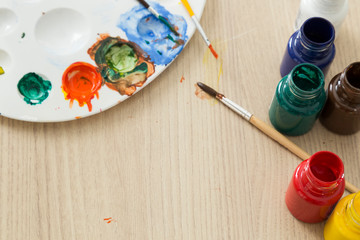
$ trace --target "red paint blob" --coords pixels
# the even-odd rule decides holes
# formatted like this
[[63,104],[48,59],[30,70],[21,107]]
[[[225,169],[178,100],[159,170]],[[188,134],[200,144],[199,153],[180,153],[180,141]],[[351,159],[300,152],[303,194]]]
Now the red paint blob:
[[70,100],[70,107],[72,107],[73,101],[77,100],[81,108],[85,103],[86,103],[90,112],[92,109],[91,99],[96,95],[98,99],[98,91],[102,85],[102,78],[96,67],[88,63],[82,62],[76,62],[69,66],[65,71],[62,78],[62,88],[65,94],[65,99]]
[[311,171],[314,175],[314,176],[322,181],[329,182],[335,181],[336,180],[336,176],[332,170],[329,167],[321,165],[310,166]]
[[287,190],[285,200],[288,208],[295,218],[304,222],[311,223],[321,222],[327,218],[331,213],[334,207],[343,194],[345,189],[344,168],[343,164],[340,158],[333,153],[326,151],[320,151],[311,156],[308,160],[303,161],[296,169]]

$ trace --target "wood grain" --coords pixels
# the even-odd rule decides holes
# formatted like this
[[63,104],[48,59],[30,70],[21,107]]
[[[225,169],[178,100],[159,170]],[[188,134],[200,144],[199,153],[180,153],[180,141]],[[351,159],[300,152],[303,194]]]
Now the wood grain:
[[[269,124],[268,109],[280,76],[279,68],[288,38],[294,32],[293,25],[299,5],[299,0],[254,1],[236,0],[212,1],[208,0],[201,23],[223,61],[223,73],[217,86],[219,63],[209,53],[200,35],[196,34],[178,58],[161,76],[140,92],[114,108],[95,116],[70,122],[41,124],[21,122],[0,117],[0,240],[97,239],[207,239],[322,239],[324,223],[316,224],[305,224],[294,219],[287,209],[284,200],[286,190],[292,174],[299,162],[297,157],[273,141],[223,105],[213,101],[201,100],[195,96],[195,83],[201,81],[215,88]],[[360,187],[360,133],[349,136],[340,136],[327,131],[318,121],[310,132],[302,136],[289,138],[308,153],[324,150],[334,151],[344,161],[346,180]],[[350,10],[336,42],[337,55],[326,78],[326,82],[352,62],[359,60],[360,54],[360,1],[350,0]],[[116,220],[108,224],[104,219],[110,217]],[[182,75],[186,79],[180,83]]]

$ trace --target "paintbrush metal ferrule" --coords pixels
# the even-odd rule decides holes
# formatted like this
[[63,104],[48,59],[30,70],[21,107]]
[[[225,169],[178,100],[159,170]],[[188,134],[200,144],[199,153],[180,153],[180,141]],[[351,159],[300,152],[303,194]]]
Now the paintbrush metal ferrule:
[[235,112],[248,121],[250,121],[251,118],[253,114],[249,112],[245,109],[232,101],[224,96],[223,94],[221,99],[219,99],[219,100],[228,107]]
[[193,15],[192,18],[193,21],[200,34],[205,42],[206,42],[207,46],[209,46],[211,44],[206,34],[199,21],[195,15]]
[[160,16],[158,12],[153,8],[150,6],[147,8],[156,18],[159,18]]

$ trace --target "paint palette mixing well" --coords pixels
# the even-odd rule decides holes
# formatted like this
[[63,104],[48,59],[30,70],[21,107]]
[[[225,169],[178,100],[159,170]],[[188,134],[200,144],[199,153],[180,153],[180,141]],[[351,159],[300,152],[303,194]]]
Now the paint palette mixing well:
[[[175,0],[147,1],[156,11],[172,25],[173,29],[162,22],[147,9],[135,0],[1,0],[0,5],[0,85],[0,115],[26,121],[45,122],[66,121],[88,116],[101,112],[125,100],[150,83],[176,58],[194,33],[195,27],[183,6]],[[191,3],[197,16],[201,16],[206,0],[193,0]],[[174,34],[174,28],[178,34]]]

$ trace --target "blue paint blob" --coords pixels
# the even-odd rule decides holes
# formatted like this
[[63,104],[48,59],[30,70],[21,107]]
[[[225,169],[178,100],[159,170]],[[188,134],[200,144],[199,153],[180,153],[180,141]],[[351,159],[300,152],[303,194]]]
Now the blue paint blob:
[[187,24],[183,16],[173,15],[159,4],[155,2],[151,2],[150,5],[162,16],[175,26],[177,31],[181,35],[178,37],[163,23],[154,16],[145,8],[141,5],[136,6],[128,12],[122,15],[121,16],[117,25],[121,29],[126,33],[128,40],[137,43],[150,57],[153,62],[158,65],[167,65],[180,53],[184,46],[184,44],[188,39],[186,34],[187,28]]

